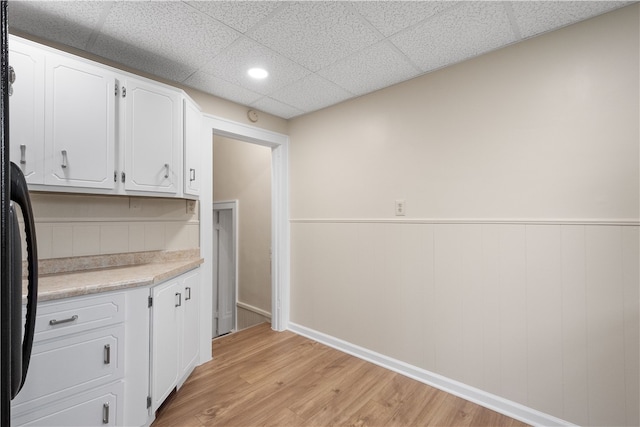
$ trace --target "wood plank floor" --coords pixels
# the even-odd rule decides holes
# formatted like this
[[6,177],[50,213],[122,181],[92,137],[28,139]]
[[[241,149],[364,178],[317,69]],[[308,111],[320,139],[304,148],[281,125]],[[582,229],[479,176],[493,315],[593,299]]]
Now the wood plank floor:
[[267,323],[212,341],[214,360],[198,367],[179,391],[171,395],[158,411],[153,427],[180,426],[397,426],[524,426],[525,424],[375,365],[289,332],[273,332]]

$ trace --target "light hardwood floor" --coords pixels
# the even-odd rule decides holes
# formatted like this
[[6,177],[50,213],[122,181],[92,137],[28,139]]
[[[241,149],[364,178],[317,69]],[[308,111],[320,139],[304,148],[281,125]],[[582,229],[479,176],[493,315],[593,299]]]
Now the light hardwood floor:
[[213,360],[197,368],[181,389],[170,396],[158,412],[153,427],[178,426],[395,426],[524,426],[525,424],[375,365],[289,332],[273,332],[266,323],[213,341]]

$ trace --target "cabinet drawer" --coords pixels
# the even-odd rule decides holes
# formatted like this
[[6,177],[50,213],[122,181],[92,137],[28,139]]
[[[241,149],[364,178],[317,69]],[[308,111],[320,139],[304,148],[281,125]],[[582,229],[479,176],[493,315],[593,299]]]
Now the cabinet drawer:
[[108,328],[77,335],[67,338],[34,345],[25,386],[13,402],[13,412],[18,414],[45,402],[66,397],[123,378],[124,366],[123,359],[124,325]]
[[50,339],[119,323],[124,321],[124,311],[125,297],[123,293],[118,293],[94,297],[80,298],[58,302],[44,303],[38,306],[35,331],[35,343]]
[[12,419],[12,426],[111,426],[122,425],[122,411],[123,381],[108,385],[58,402],[52,405],[40,407],[35,411]]

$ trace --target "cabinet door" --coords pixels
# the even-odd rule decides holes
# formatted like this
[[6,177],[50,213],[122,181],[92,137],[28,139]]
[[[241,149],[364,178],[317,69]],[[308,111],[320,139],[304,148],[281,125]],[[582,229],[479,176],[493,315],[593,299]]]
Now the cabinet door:
[[184,173],[184,193],[188,195],[199,196],[200,190],[201,164],[202,115],[201,112],[193,102],[185,98],[184,101],[184,154],[185,158]]
[[178,359],[179,313],[178,309],[183,302],[182,290],[178,281],[171,281],[153,288],[152,295],[153,300],[152,315],[152,395],[153,403],[151,411],[155,411],[169,394],[177,383],[178,375]]
[[196,365],[196,360],[199,353],[199,299],[200,275],[198,270],[197,270],[186,275],[182,282],[182,286],[184,299],[182,307],[182,328],[180,348],[181,350],[181,359],[180,376],[183,380]]
[[122,413],[121,408],[123,400],[123,382],[120,381],[105,387],[95,389],[58,402],[54,404],[40,407],[33,412],[12,419],[11,426],[45,426],[49,427],[58,426],[70,427],[75,426],[111,426],[122,425]]
[[45,341],[34,345],[27,377],[25,384],[19,395],[12,401],[12,411],[16,414],[20,414],[49,401],[84,392],[101,385],[121,379],[124,374],[123,353],[124,325],[73,335],[67,338]]
[[182,124],[181,116],[182,106],[180,93],[160,85],[133,79],[128,79],[124,87],[125,115],[125,157],[124,162],[125,190],[177,193],[182,173]]
[[10,135],[10,160],[21,168],[29,184],[44,184],[43,168],[44,154],[44,103],[45,57],[42,51],[30,45],[22,43],[14,38],[9,39],[9,63],[14,69],[16,78],[13,84],[13,93],[9,99]]
[[62,55],[48,54],[46,70],[45,165],[45,184],[108,189],[114,188],[115,128],[115,92],[116,76],[107,70],[79,60],[72,59]]

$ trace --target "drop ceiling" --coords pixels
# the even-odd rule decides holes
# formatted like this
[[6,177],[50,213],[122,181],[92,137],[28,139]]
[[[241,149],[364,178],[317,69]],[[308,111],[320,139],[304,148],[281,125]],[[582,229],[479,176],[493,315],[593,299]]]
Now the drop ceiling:
[[[372,1],[314,1],[292,2],[268,1],[11,1],[9,5],[9,26],[11,32],[24,33],[86,51],[138,70],[287,119],[342,102],[555,29],[634,3],[630,1]],[[245,72],[255,66],[266,69],[270,76],[263,80],[253,80]]]

